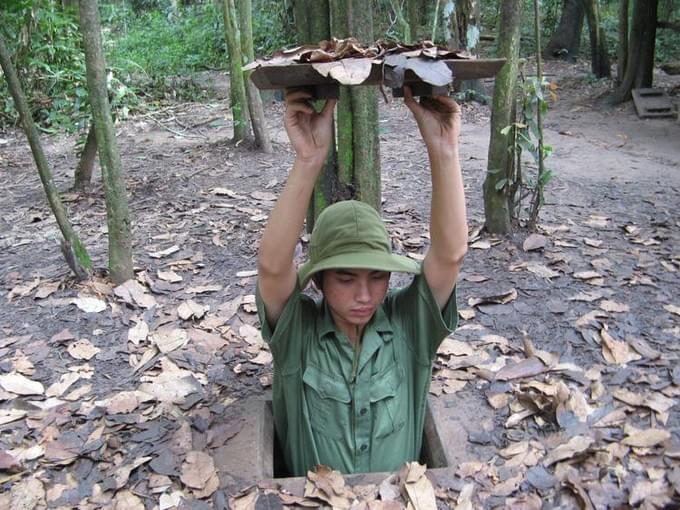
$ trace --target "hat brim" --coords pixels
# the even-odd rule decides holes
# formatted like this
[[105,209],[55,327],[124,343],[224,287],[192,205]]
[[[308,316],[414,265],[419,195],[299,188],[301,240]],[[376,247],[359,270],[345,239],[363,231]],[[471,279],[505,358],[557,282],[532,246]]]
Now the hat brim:
[[364,251],[355,253],[341,254],[326,258],[314,264],[309,261],[300,266],[298,273],[298,277],[300,284],[300,288],[305,288],[311,277],[318,272],[331,269],[363,269],[394,272],[402,272],[418,274],[421,273],[421,263],[403,256],[394,254],[389,254],[381,251],[377,252]]

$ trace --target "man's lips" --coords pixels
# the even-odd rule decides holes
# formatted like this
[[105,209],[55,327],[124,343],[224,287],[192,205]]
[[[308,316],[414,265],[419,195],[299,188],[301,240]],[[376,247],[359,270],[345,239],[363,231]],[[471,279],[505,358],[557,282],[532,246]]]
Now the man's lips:
[[350,309],[350,313],[353,315],[358,316],[364,316],[371,315],[374,311],[372,307],[368,307],[364,308],[356,308]]

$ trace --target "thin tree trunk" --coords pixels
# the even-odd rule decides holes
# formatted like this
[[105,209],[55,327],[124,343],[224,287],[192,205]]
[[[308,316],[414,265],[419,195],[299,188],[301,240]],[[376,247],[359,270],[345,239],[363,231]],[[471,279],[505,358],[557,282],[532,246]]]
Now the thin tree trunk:
[[[352,182],[357,198],[380,211],[381,203],[381,183],[378,126],[378,103],[377,92],[374,87],[351,87],[348,92],[351,100],[341,107],[342,95],[337,113],[339,127],[344,126],[343,133],[338,129],[338,161],[349,161],[350,150],[352,154]],[[372,12],[371,2],[356,0],[331,0],[331,32],[334,37],[344,38],[351,35],[365,43],[373,42],[373,33],[372,16],[366,16],[367,12]],[[340,182],[344,183],[348,172],[340,166]],[[351,122],[351,145],[349,133],[348,122]]]
[[559,23],[547,45],[544,51],[545,58],[559,58],[567,60],[575,60],[578,56],[580,49],[580,43],[585,11],[582,0],[564,0]]
[[491,134],[488,155],[487,172],[483,188],[484,196],[485,224],[488,231],[494,233],[510,233],[512,228],[511,217],[511,199],[504,190],[513,164],[512,154],[510,150],[513,140],[511,136],[502,134],[501,130],[515,122],[513,114],[516,94],[520,39],[520,28],[522,12],[522,0],[502,0],[497,55],[508,59],[496,77],[495,81],[491,119]]
[[594,75],[598,78],[607,78],[611,76],[610,64],[605,35],[600,23],[600,16],[598,0],[582,0],[583,2],[588,21],[590,38],[591,52],[591,69]]
[[617,57],[617,85],[623,81],[626,69],[626,63],[628,58],[629,24],[629,0],[621,0],[619,11],[619,19]]
[[246,89],[242,67],[241,36],[238,24],[238,18],[234,0],[223,0],[223,14],[226,40],[230,64],[230,95],[233,119],[234,141],[238,141],[250,138],[251,128]]
[[[265,120],[263,104],[260,92],[250,79],[250,75],[251,71],[246,71],[244,75],[250,115],[256,145],[265,153],[272,153],[273,150]],[[241,42],[243,58],[250,63],[255,59],[252,28],[252,0],[237,0],[237,6],[239,17],[239,23],[241,31]]]
[[90,188],[92,175],[97,152],[96,132],[94,122],[91,122],[84,147],[74,174],[74,190],[84,191]]
[[293,0],[293,6],[298,43],[303,44],[315,44],[330,37],[330,27],[329,4],[328,0]]
[[108,233],[109,268],[112,280],[119,284],[134,277],[132,255],[132,239],[123,169],[115,135],[106,85],[106,66],[102,50],[101,33],[97,0],[80,0],[80,26],[85,54],[88,91],[96,133],[106,201]]
[[407,0],[407,16],[409,28],[409,37],[411,42],[416,42],[418,39],[418,31],[421,19],[421,8],[419,0]]
[[658,0],[649,0],[645,2],[648,6],[644,14],[646,22],[642,33],[641,52],[641,58],[637,74],[637,78],[634,83],[635,88],[645,88],[652,87],[653,83],[653,77],[656,36]]
[[63,236],[62,249],[68,263],[77,278],[86,280],[92,267],[91,260],[85,247],[71,225],[55,184],[46,158],[40,143],[38,131],[31,116],[30,110],[4,40],[0,33],[0,64],[21,121],[22,126],[28,140],[48,202]]
[[[478,55],[478,45],[480,38],[480,12],[478,0],[462,0],[455,2],[449,0],[444,6],[443,12],[448,18],[449,36],[447,42],[448,48],[454,50],[464,50],[473,55]],[[476,97],[483,97],[485,93],[484,87],[480,79],[474,80],[466,80],[461,83],[459,87],[461,91],[472,91]]]
[[[536,111],[537,140],[538,154],[538,169],[536,181],[534,188],[534,195],[532,200],[529,221],[529,228],[534,231],[537,224],[539,212],[544,201],[543,190],[543,186],[545,170],[544,159],[544,139],[543,134],[542,111],[540,104],[537,104]],[[542,91],[543,85],[543,78],[541,52],[541,34],[540,17],[539,0],[533,0],[534,6],[534,28],[536,44],[536,78],[538,90]],[[593,26],[597,27],[597,25],[591,25],[591,32]]]
[[[295,0],[293,4],[297,37],[298,44],[314,44],[330,38],[330,13],[328,0]],[[314,192],[308,208],[306,227],[310,233],[313,228],[315,220],[323,210],[337,199],[338,189],[338,180],[335,137],[333,137],[330,150],[316,184]],[[344,101],[341,86],[340,103]],[[320,107],[321,102],[315,106]]]
[[626,64],[626,70],[622,82],[613,93],[609,100],[613,104],[621,103],[630,99],[633,88],[652,86],[652,75],[654,60],[654,54],[656,27],[656,16],[658,0],[635,0],[632,15],[632,24],[630,32],[628,58]]

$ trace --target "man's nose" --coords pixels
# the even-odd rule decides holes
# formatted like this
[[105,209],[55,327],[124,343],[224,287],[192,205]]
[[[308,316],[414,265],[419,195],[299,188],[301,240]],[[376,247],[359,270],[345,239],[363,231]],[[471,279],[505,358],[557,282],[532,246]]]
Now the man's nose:
[[358,279],[355,299],[359,302],[370,302],[370,293],[369,288],[368,281],[363,279]]

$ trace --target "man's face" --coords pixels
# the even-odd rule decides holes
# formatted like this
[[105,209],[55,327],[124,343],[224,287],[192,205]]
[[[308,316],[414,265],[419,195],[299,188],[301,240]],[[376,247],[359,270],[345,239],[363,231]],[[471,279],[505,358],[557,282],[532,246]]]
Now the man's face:
[[322,290],[336,325],[342,331],[349,335],[358,327],[361,329],[370,321],[377,308],[383,301],[388,289],[390,276],[389,272],[364,269],[338,269],[323,271]]

